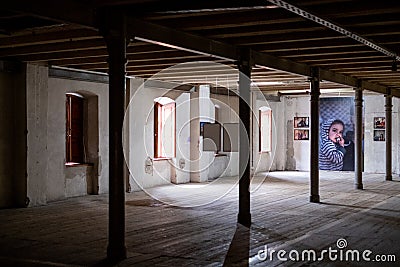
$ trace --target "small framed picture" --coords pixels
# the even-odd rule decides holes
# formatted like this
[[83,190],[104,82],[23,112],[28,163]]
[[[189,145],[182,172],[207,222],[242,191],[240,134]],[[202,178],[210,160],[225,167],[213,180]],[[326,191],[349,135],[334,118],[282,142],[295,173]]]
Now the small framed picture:
[[374,141],[385,141],[385,130],[374,130]]
[[309,128],[309,117],[294,117],[294,128]]
[[294,132],[294,140],[309,140],[309,130],[301,129],[295,129]]
[[374,117],[374,129],[385,129],[385,117]]

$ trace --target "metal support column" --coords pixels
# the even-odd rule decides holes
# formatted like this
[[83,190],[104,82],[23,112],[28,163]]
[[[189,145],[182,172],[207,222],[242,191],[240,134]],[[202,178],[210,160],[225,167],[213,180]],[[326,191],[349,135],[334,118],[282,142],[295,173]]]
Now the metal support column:
[[388,89],[389,93],[385,95],[385,116],[386,136],[385,140],[386,144],[386,175],[385,179],[388,181],[392,181],[392,96],[390,90],[391,89]]
[[250,202],[250,153],[249,149],[250,145],[250,116],[251,112],[250,99],[251,74],[252,66],[252,62],[251,51],[248,49],[242,49],[240,52],[238,65],[239,73],[239,115],[241,123],[239,127],[239,174],[241,174],[239,185],[239,206],[238,223],[248,227],[251,225]]
[[319,68],[314,67],[312,70],[312,76],[310,80],[311,98],[310,96],[311,108],[311,114],[310,118],[311,123],[310,128],[311,133],[310,148],[310,185],[311,189],[310,202],[316,203],[320,203],[319,188],[319,124],[320,106],[320,102],[319,98],[320,94]]
[[125,184],[123,171],[124,167],[123,149],[122,144],[123,132],[124,106],[126,66],[126,48],[127,44],[126,37],[126,28],[125,15],[118,12],[110,11],[106,11],[102,20],[103,24],[102,31],[106,43],[109,56],[108,62],[109,66],[109,234],[107,253],[108,259],[112,261],[118,261],[126,258],[125,233]]
[[355,90],[355,97],[354,101],[355,105],[355,189],[363,189],[362,174],[362,141],[363,137],[362,128],[362,118],[363,96],[363,90],[360,84]]

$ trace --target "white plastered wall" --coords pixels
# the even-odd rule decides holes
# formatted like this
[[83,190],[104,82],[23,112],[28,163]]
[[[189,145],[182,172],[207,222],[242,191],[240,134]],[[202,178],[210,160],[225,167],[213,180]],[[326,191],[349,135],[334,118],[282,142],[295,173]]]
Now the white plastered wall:
[[[51,200],[51,195],[48,194],[49,190],[47,184],[49,163],[48,162],[48,135],[47,131],[48,101],[48,68],[43,66],[27,64],[26,74],[27,84],[26,82],[27,100],[27,128],[28,132],[27,137],[27,196],[30,200],[30,206],[42,205],[47,203],[48,200]],[[63,190],[56,188],[52,195],[56,195],[63,196]],[[57,179],[63,182],[63,177],[55,177],[52,179]]]
[[47,202],[66,198],[70,196],[83,195],[87,193],[86,175],[86,168],[81,170],[75,169],[72,173],[73,178],[67,181],[70,172],[65,165],[65,158],[66,108],[65,104],[67,92],[71,92],[94,95],[98,95],[98,133],[99,137],[98,166],[98,179],[99,193],[108,193],[108,84],[80,81],[48,77],[48,67],[27,64],[27,126],[28,130],[27,143],[27,167],[28,171],[27,184],[27,196],[29,197],[31,206],[46,204]]
[[[222,126],[226,123],[239,123],[239,97],[231,95],[211,94],[210,97],[214,105],[218,105],[219,107],[218,121]],[[228,159],[228,164],[224,172],[223,176],[234,176],[239,175],[239,152],[222,152],[222,153],[227,155]]]
[[[286,147],[286,135],[284,122],[286,113],[285,106],[285,99],[281,97],[281,102],[266,101],[264,97],[258,96],[260,97],[253,97],[253,133],[252,144],[253,156],[252,161],[253,171],[256,173],[269,171],[284,170],[285,168],[286,157],[285,153]],[[271,152],[259,152],[259,109],[262,107],[266,107],[270,108],[272,112],[271,147]]]
[[[286,133],[286,144],[287,144],[285,153],[286,155],[286,163],[285,170],[291,170],[310,171],[310,140],[294,140],[294,125],[293,123],[294,117],[310,117],[310,100],[309,96],[300,96],[298,97],[285,97],[284,103],[286,108],[286,118],[283,125],[281,125],[282,129],[282,134]],[[309,138],[311,138],[311,134],[310,132]]]
[[[138,191],[144,188],[149,188],[157,185],[168,184],[172,182],[184,183],[189,181],[189,175],[188,170],[190,167],[189,161],[185,160],[185,167],[179,168],[179,160],[187,158],[190,152],[190,128],[188,124],[190,113],[190,106],[187,102],[189,99],[189,93],[185,93],[181,91],[150,87],[146,85],[143,87],[143,79],[131,79],[130,84],[131,98],[127,112],[129,115],[124,118],[129,121],[129,146],[124,146],[124,154],[128,164],[129,174],[129,182],[132,191]],[[175,101],[177,105],[176,120],[177,147],[176,152],[176,157],[169,160],[164,159],[160,160],[154,160],[154,99],[162,96],[169,97]],[[150,165],[146,169],[146,164]]]
[[[382,95],[364,95],[365,118],[364,125],[365,125],[364,146],[364,172],[385,173],[386,169],[385,159],[386,157],[386,142],[382,141],[374,141],[373,134],[374,136],[374,117],[385,117],[385,97]],[[399,173],[399,103],[399,99],[393,97],[392,118],[392,169],[394,173]]]
[[[98,155],[99,159],[98,166],[98,179],[99,193],[108,193],[109,157],[109,150],[108,146],[109,142],[108,95],[108,84],[82,81],[70,80],[50,77],[48,83],[48,97],[49,101],[48,106],[48,164],[48,194],[49,200],[57,199],[69,196],[81,195],[84,191],[81,187],[85,185],[82,179],[87,176],[83,174],[75,174],[75,178],[82,177],[74,182],[66,180],[66,172],[67,168],[74,168],[65,166],[66,153],[65,148],[65,138],[66,126],[65,122],[66,114],[65,102],[66,98],[66,93],[79,93],[83,95],[98,95],[98,120],[99,148]],[[86,173],[86,169],[81,171]],[[67,191],[66,184],[69,187]]]
[[[374,127],[373,122],[374,117],[385,117],[385,99],[383,95],[369,95],[365,94],[363,103],[364,109],[364,171],[375,173],[385,173],[385,151],[386,147],[385,142],[377,141],[373,140]],[[309,171],[310,157],[309,151],[310,147],[309,141],[305,140],[293,140],[293,118],[296,117],[310,116],[309,110],[310,104],[308,96],[302,97],[286,97],[286,117],[287,151],[286,170],[293,170]],[[400,108],[399,99],[393,97],[392,120],[392,164],[393,172],[399,174],[400,143],[399,145],[400,135],[399,114]]]
[[[202,180],[198,180],[191,178],[191,169],[194,167],[190,163],[191,149],[199,150],[199,123],[190,123],[195,120],[200,122],[198,109],[195,115],[191,109],[196,107],[196,102],[190,97],[199,93],[194,92],[190,93],[162,88],[146,87],[142,86],[143,80],[139,79],[132,79],[130,83],[131,87],[131,99],[128,112],[129,116],[125,116],[125,122],[129,119],[129,147],[124,147],[124,154],[127,158],[130,175],[129,182],[132,191],[137,191],[143,188],[149,188],[158,185],[167,184],[171,182],[175,183],[179,183],[207,181],[207,177]],[[161,96],[166,96],[174,100],[177,106],[176,115],[176,138],[177,144],[176,157],[169,160],[154,160],[154,113],[153,109],[154,105],[154,99]],[[220,105],[220,123],[237,122],[238,101],[237,97],[230,97],[229,102],[227,96],[217,95],[213,95],[211,98],[214,103]],[[224,174],[225,176],[238,175],[238,157],[237,152],[228,153],[230,159],[228,167]],[[213,116],[214,107],[210,105],[208,114],[212,122]],[[192,137],[190,127],[196,126],[196,129],[192,129],[193,135]],[[233,109],[232,113],[229,115],[229,109]],[[179,163],[185,162],[183,168]],[[150,165],[146,170],[146,163]]]

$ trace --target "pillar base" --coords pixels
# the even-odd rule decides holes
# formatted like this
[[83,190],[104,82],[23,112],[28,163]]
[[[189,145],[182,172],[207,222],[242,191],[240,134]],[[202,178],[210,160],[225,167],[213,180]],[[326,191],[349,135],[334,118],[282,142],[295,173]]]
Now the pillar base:
[[118,262],[123,260],[127,258],[127,256],[126,247],[124,246],[110,246],[110,244],[107,248],[107,260],[111,262]]
[[386,175],[385,180],[388,181],[392,181],[392,175]]
[[363,184],[361,183],[356,183],[355,185],[355,189],[359,189],[362,190],[363,188]]
[[251,225],[251,214],[249,213],[246,214],[240,213],[238,215],[238,223],[239,223],[244,226],[246,227],[250,227]]
[[311,195],[310,198],[310,202],[315,203],[320,203],[320,196],[318,195]]

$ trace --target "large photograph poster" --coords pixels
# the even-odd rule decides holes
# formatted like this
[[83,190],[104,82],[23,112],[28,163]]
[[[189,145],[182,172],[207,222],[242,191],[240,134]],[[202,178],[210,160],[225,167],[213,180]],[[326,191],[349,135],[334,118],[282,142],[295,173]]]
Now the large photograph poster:
[[354,171],[354,127],[355,123],[354,108],[354,97],[332,97],[330,98],[320,98],[320,131],[319,168],[322,170],[347,171]]

